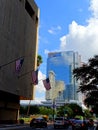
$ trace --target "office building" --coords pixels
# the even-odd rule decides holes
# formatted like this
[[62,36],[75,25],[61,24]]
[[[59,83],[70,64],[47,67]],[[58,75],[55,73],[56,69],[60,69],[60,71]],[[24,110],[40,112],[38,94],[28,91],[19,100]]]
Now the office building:
[[[36,69],[37,61],[37,55],[38,45],[37,40],[38,30],[39,12],[38,8],[34,0],[0,0],[0,123],[16,123],[17,121],[18,116],[18,112],[20,105],[20,101],[21,99],[28,100],[33,98],[34,87],[32,84],[31,71]],[[20,73],[16,73],[15,66],[16,68],[16,62],[17,60],[21,60],[21,57],[24,61],[22,65]]]
[[62,99],[66,102],[69,102],[69,100],[79,100],[77,91],[78,85],[78,84],[73,76],[73,70],[78,67],[80,66],[81,61],[80,56],[77,52],[69,51],[66,51],[62,52],[52,52],[48,53],[47,64],[47,76],[51,70],[52,71],[55,73],[55,80],[59,80],[64,81],[65,85],[65,89],[64,90],[61,94],[63,95],[61,95]]
[[62,95],[59,94],[62,93],[64,91],[65,87],[64,81],[56,81],[55,78],[55,73],[53,71],[49,71],[49,76],[51,89],[48,91],[46,91],[46,100],[50,101],[48,100],[54,101],[52,100],[59,99],[59,100],[63,99]]

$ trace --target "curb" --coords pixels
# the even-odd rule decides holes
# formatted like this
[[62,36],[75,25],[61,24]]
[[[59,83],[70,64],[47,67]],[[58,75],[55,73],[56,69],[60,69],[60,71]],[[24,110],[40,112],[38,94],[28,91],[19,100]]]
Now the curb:
[[2,125],[1,127],[0,125],[0,130],[16,130],[21,128],[25,128],[29,126],[27,125]]

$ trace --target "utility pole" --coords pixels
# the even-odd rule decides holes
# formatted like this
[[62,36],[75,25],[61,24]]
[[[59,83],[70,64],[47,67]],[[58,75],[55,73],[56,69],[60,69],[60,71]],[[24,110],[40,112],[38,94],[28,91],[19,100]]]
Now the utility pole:
[[29,114],[30,107],[31,101],[30,99],[28,106],[27,113],[27,117]]
[[56,104],[55,103],[55,99],[53,99],[53,122],[54,120],[55,112],[55,108]]

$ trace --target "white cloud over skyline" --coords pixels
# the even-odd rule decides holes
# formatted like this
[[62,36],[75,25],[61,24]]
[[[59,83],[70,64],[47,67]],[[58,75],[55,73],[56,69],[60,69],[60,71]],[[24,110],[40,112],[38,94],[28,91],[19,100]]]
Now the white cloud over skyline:
[[25,105],[30,104],[41,104],[41,101],[45,101],[44,98],[44,97],[39,98],[41,97],[37,98],[39,97],[35,98],[34,100],[21,100],[20,102],[21,106],[23,103],[24,105],[27,104]]
[[80,25],[75,21],[71,21],[73,22],[69,25],[69,32],[68,34],[61,37],[60,40],[61,44],[60,42],[60,50],[66,51],[71,50],[79,52],[79,53],[82,57],[82,60],[87,61],[88,61],[89,58],[93,57],[93,56],[98,54],[98,0],[91,0],[89,9],[90,9],[92,14],[90,18],[85,21],[87,21],[87,25],[86,26]]
[[45,88],[43,84],[43,80],[46,78],[46,74],[45,76],[40,70],[38,73],[38,85],[35,86],[35,90],[40,93],[41,93],[46,90],[45,89]]

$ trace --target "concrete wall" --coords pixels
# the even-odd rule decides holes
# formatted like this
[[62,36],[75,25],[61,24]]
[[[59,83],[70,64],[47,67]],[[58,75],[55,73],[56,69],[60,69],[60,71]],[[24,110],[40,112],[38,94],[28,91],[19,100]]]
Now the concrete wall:
[[[0,0],[0,67],[1,65],[0,74],[0,90],[6,92],[17,95],[24,98],[30,99],[33,95],[33,87],[31,83],[32,81],[31,77],[31,73],[25,74],[27,75],[21,76],[21,75],[26,73],[36,68],[37,50],[38,45],[37,44],[38,23],[39,15],[38,9],[36,5],[33,0]],[[9,64],[8,63],[22,56],[24,56],[24,61],[20,74],[19,72],[20,78],[18,78],[16,73],[15,70],[15,62],[13,62]],[[29,4],[34,11],[32,17],[31,17],[26,8],[26,4]],[[32,14],[32,9],[31,12]],[[9,65],[4,65],[7,64]]]

